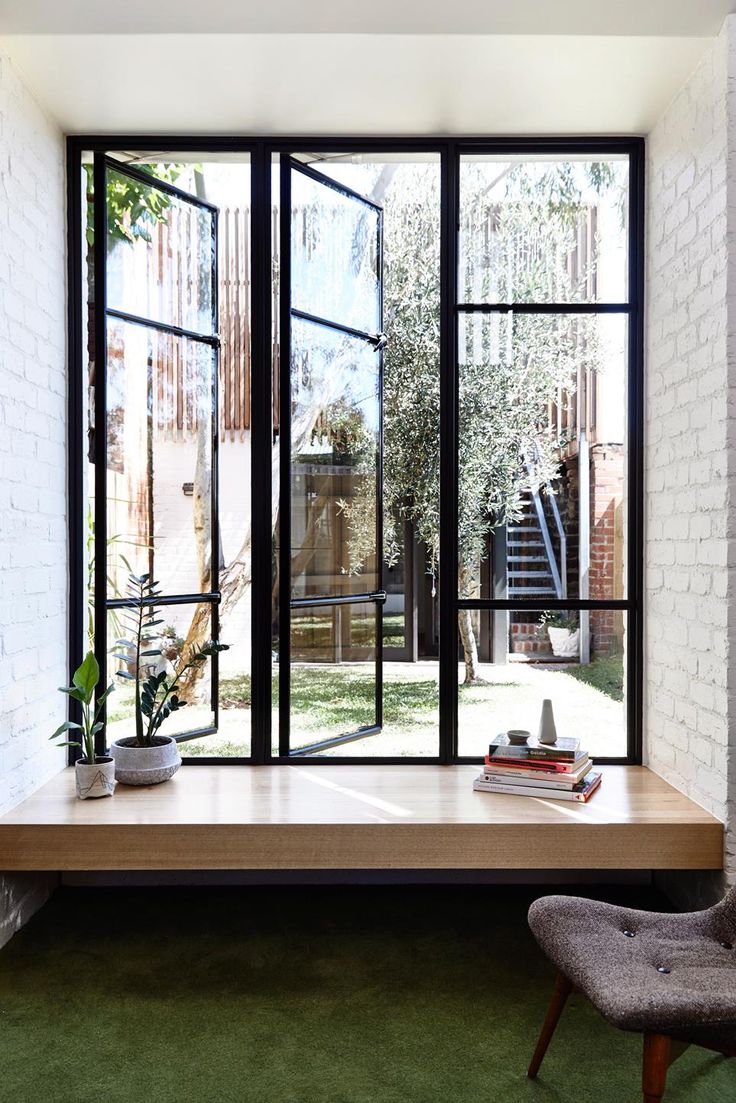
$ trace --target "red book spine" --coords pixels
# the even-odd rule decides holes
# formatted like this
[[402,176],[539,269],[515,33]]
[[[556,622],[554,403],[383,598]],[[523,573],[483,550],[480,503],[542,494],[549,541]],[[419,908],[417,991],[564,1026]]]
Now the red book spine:
[[600,785],[602,780],[602,775],[599,774],[586,790],[583,794],[579,794],[576,799],[581,802],[586,803],[591,796],[596,792]]
[[486,755],[484,760],[486,767],[505,766],[526,769],[533,771],[570,773],[579,767],[579,763],[548,760],[534,760],[514,758],[499,756],[490,756]]

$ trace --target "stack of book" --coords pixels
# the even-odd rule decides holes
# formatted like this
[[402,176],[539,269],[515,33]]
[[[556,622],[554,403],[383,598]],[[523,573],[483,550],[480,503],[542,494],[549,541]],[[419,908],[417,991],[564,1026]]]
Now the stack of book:
[[586,802],[601,784],[601,773],[594,771],[588,753],[581,750],[578,739],[558,738],[555,744],[542,744],[530,737],[524,744],[512,744],[506,735],[499,735],[490,745],[482,773],[474,781],[474,790],[582,802]]

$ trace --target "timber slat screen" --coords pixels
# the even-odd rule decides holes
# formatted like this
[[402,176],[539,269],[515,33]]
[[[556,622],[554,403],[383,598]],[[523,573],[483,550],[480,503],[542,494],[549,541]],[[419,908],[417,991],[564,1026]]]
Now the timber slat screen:
[[[221,321],[219,381],[220,391],[220,440],[242,438],[250,428],[251,408],[250,255],[251,251],[249,214],[247,207],[219,209],[219,265],[218,296]],[[197,428],[186,399],[187,388],[182,355],[171,335],[156,360],[157,378],[156,424],[158,430],[173,440]],[[185,281],[184,268],[186,252],[182,245],[193,236],[194,214],[187,210],[172,208],[165,221],[158,222],[152,229],[156,266],[155,281],[166,297],[178,297]]]

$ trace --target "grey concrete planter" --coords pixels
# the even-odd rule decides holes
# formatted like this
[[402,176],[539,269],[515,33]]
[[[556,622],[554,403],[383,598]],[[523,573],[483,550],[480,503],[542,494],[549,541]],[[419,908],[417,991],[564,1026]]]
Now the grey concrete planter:
[[92,799],[112,796],[116,785],[115,774],[115,763],[111,757],[99,757],[93,765],[79,759],[75,764],[75,775],[77,795],[79,799]]
[[137,747],[133,738],[125,738],[113,743],[110,749],[115,765],[115,779],[121,783],[131,785],[152,785],[167,781],[176,773],[181,765],[181,759],[175,739],[167,736],[156,736],[152,747]]
[[565,658],[578,658],[579,652],[580,633],[578,628],[573,631],[568,629],[552,626],[548,626],[547,630],[554,656]]

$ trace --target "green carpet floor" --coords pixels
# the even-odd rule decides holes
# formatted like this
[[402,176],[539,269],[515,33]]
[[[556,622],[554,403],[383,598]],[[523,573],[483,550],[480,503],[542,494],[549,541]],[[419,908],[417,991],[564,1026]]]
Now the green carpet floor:
[[[0,1100],[15,1103],[414,1103],[559,1103],[625,1103],[639,1101],[641,1040],[608,1027],[580,998],[574,998],[559,1028],[537,1083],[526,1081],[524,1073],[548,1000],[552,973],[529,934],[525,918],[532,891],[492,887],[273,887],[240,889],[63,889],[0,954]],[[693,1048],[672,1069],[666,1103],[710,1103],[736,1099],[736,1063]],[[637,906],[662,906],[650,893],[616,890],[598,894]]]

